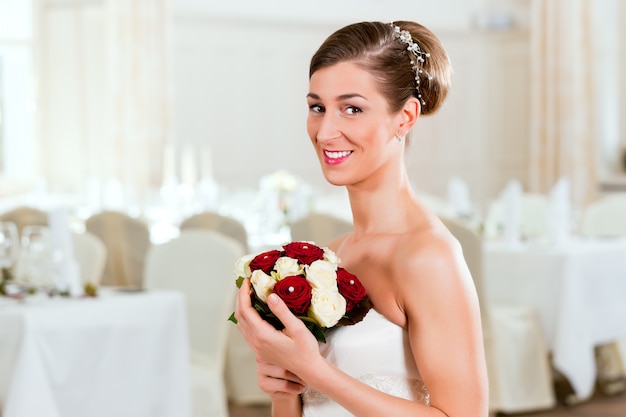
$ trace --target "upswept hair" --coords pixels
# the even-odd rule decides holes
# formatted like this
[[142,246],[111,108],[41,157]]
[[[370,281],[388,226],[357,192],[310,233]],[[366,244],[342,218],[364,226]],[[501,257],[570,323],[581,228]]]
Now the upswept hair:
[[412,56],[396,35],[392,25],[380,22],[362,22],[349,25],[338,30],[327,38],[312,57],[309,70],[309,78],[318,70],[342,62],[352,62],[372,74],[377,81],[379,90],[386,99],[391,113],[399,111],[410,97],[419,98],[421,106],[421,115],[434,114],[441,106],[446,97],[451,84],[451,64],[448,56],[440,41],[429,29],[418,23],[406,21],[397,21],[392,24],[408,31],[421,50],[430,54],[419,66],[423,71],[420,75],[419,91],[416,87],[415,70],[411,64]]

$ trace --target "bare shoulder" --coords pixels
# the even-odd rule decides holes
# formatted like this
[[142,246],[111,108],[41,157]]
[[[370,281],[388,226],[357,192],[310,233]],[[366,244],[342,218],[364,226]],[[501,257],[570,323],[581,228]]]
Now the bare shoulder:
[[436,225],[429,229],[407,234],[400,242],[392,260],[394,282],[404,289],[398,293],[402,296],[398,301],[405,314],[410,313],[411,308],[431,307],[433,303],[459,301],[467,296],[469,291],[473,291],[473,282],[463,256],[460,244],[443,225]]
[[[428,229],[407,233],[403,238],[399,240],[392,263],[397,273],[396,268],[412,271],[412,276],[419,281],[426,280],[431,282],[433,277],[423,273],[426,271],[437,271],[444,272],[456,264],[459,256],[463,257],[458,242],[442,224],[436,225]],[[439,277],[443,274],[435,274]]]

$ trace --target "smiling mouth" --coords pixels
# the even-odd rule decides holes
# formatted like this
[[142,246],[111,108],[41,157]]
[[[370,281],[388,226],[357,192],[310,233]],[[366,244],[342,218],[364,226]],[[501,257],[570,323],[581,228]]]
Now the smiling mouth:
[[351,155],[353,151],[330,151],[324,150],[324,159],[327,164],[332,165],[336,165],[341,163],[345,161]]

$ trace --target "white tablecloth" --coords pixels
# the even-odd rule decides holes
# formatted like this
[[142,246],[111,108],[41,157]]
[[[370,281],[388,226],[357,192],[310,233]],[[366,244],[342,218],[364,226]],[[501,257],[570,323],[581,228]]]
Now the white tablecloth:
[[490,242],[485,244],[484,282],[486,294],[490,301],[498,303],[520,304],[535,307],[548,344],[553,354],[553,363],[568,379],[577,395],[582,398],[588,398],[593,392],[596,374],[594,346],[626,336],[626,239],[590,240],[575,239],[561,246],[549,246],[530,243],[522,243],[515,246]]
[[4,299],[0,300],[0,404],[3,417],[189,417],[191,413],[188,342],[184,296],[174,291],[156,291],[137,293],[103,293],[99,297],[92,299],[73,299],[55,298],[41,301],[33,300],[26,303],[11,303]]

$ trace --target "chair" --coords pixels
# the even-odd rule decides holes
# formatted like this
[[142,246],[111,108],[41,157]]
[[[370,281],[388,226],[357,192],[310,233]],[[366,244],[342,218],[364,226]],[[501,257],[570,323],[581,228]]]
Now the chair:
[[[583,212],[581,227],[581,234],[586,237],[626,237],[626,195],[616,193],[603,196],[589,204]],[[598,365],[598,381],[602,391],[612,391],[616,381],[623,379],[626,375],[626,337],[618,341],[610,342],[596,347],[596,356]],[[625,389],[622,382],[621,390]]]
[[145,257],[151,245],[149,228],[145,222],[121,212],[113,211],[103,211],[88,218],[85,223],[86,230],[100,238],[106,247],[107,258],[102,280],[102,285],[141,288],[143,283]]
[[581,228],[581,234],[588,237],[609,237],[626,236],[626,195],[618,193],[604,196],[590,203],[583,212]]
[[325,213],[321,213],[311,212],[306,216],[290,223],[291,235],[293,241],[312,241],[319,245],[324,246],[330,243],[339,236],[352,231],[353,227],[351,223],[338,217]]
[[444,224],[461,245],[465,259],[474,281],[480,302],[490,389],[490,411],[495,412],[515,413],[549,408],[554,406],[556,402],[552,381],[549,353],[535,313],[532,309],[522,306],[511,306],[493,305],[487,300],[482,278],[483,248],[482,239],[474,230],[457,220],[441,217]]
[[48,212],[32,207],[25,206],[21,206],[0,214],[0,221],[9,221],[15,223],[18,229],[18,232],[21,237],[22,228],[29,225],[48,226]]
[[86,231],[81,233],[72,233],[73,247],[75,257],[79,265],[80,270],[81,280],[84,284],[90,283],[96,286],[100,285],[104,270],[107,256],[106,247],[100,239],[92,233]]
[[[549,206],[549,200],[546,195],[537,193],[527,192],[522,195],[521,203],[520,234],[522,238],[536,238],[548,235],[548,225],[547,225]],[[504,203],[499,199],[492,202],[489,206],[488,212],[485,221],[485,233],[488,237],[492,237],[498,234],[501,227],[503,227],[505,219],[504,210]]]
[[196,228],[210,229],[215,230],[233,238],[240,242],[244,248],[245,252],[249,253],[248,242],[248,237],[247,232],[243,224],[234,218],[213,212],[201,212],[193,215],[183,220],[180,225],[181,230]]
[[144,282],[147,288],[156,289],[176,289],[182,291],[186,297],[192,364],[192,376],[194,415],[201,416],[227,417],[228,413],[224,374],[229,326],[235,327],[227,319],[233,310],[236,287],[233,274],[235,262],[245,253],[242,245],[234,239],[212,230],[192,229],[182,231],[179,237],[160,245],[153,246],[147,254]]
[[258,405],[271,403],[271,398],[263,391],[259,387],[257,383],[256,366],[256,359],[255,354],[249,346],[241,334],[235,326],[231,326],[228,330],[228,348],[226,358],[225,380],[228,399],[234,403],[241,405],[248,404],[253,404]]

